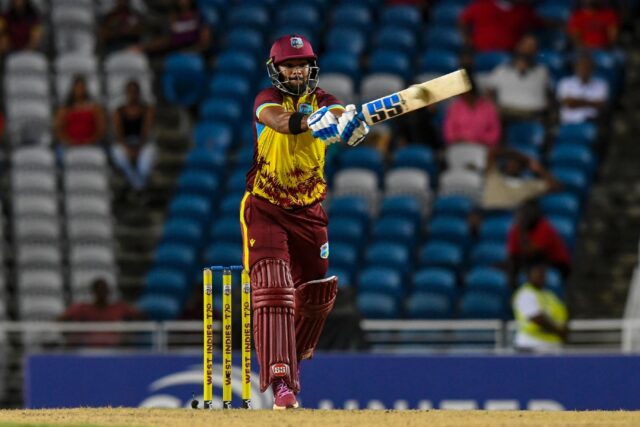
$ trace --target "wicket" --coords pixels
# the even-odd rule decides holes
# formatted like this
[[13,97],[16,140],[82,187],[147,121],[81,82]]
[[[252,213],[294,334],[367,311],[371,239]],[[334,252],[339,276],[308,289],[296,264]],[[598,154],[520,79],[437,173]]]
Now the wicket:
[[232,271],[241,271],[242,296],[241,300],[242,336],[241,368],[242,374],[242,407],[249,409],[251,404],[251,288],[249,274],[242,266],[235,265],[231,266],[211,266],[203,270],[203,401],[204,409],[211,409],[213,397],[213,271],[222,271],[222,386],[222,404],[224,410],[232,407],[232,309]]

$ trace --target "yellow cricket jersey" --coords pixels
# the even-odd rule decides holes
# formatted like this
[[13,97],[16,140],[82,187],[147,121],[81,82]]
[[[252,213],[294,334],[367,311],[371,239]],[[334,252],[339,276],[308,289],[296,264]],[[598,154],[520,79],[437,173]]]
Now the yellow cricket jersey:
[[285,208],[293,208],[307,206],[322,200],[326,197],[326,182],[323,174],[326,146],[321,140],[313,138],[310,130],[297,135],[280,133],[260,122],[259,117],[261,111],[270,106],[281,106],[287,111],[309,114],[324,106],[331,108],[343,108],[341,103],[333,96],[318,88],[311,94],[299,97],[290,96],[272,87],[261,91],[255,99],[253,120],[254,126],[254,157],[253,164],[247,175],[247,191],[254,195],[265,199],[278,206]]

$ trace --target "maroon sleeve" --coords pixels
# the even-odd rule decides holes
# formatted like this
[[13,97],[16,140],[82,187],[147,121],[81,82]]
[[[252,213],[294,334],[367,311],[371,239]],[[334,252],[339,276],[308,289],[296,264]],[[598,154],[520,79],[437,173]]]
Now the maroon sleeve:
[[263,104],[272,103],[281,105],[283,101],[282,94],[276,88],[270,87],[272,88],[267,88],[258,93],[254,101],[253,114],[254,119],[258,122],[257,116],[258,110]]
[[343,106],[344,104],[334,96],[326,92],[320,88],[316,88],[316,96],[318,103],[318,107],[329,107],[337,105]]

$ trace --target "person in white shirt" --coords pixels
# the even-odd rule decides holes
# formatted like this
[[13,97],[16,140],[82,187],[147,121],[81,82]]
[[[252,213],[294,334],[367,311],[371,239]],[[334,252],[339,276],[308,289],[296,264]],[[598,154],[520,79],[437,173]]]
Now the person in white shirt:
[[550,77],[548,69],[544,65],[536,63],[536,58],[538,51],[538,41],[533,35],[526,35],[518,43],[514,52],[512,61],[497,66],[491,73],[486,82],[489,93],[494,97],[504,119],[534,119],[543,117],[549,105],[550,97]]
[[560,110],[560,123],[579,123],[597,120],[606,108],[609,98],[609,88],[606,81],[593,75],[593,61],[591,55],[587,52],[583,52],[577,58],[575,64],[574,75],[563,78],[559,81],[557,89],[557,99],[561,105]]

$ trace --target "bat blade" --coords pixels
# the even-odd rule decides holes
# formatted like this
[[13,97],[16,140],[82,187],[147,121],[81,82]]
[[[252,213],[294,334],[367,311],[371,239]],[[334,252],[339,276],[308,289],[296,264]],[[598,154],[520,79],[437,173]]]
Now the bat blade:
[[464,68],[456,71],[422,83],[413,85],[403,90],[366,103],[361,106],[361,113],[365,121],[370,125],[376,124],[427,106],[466,92],[472,88],[467,74]]

